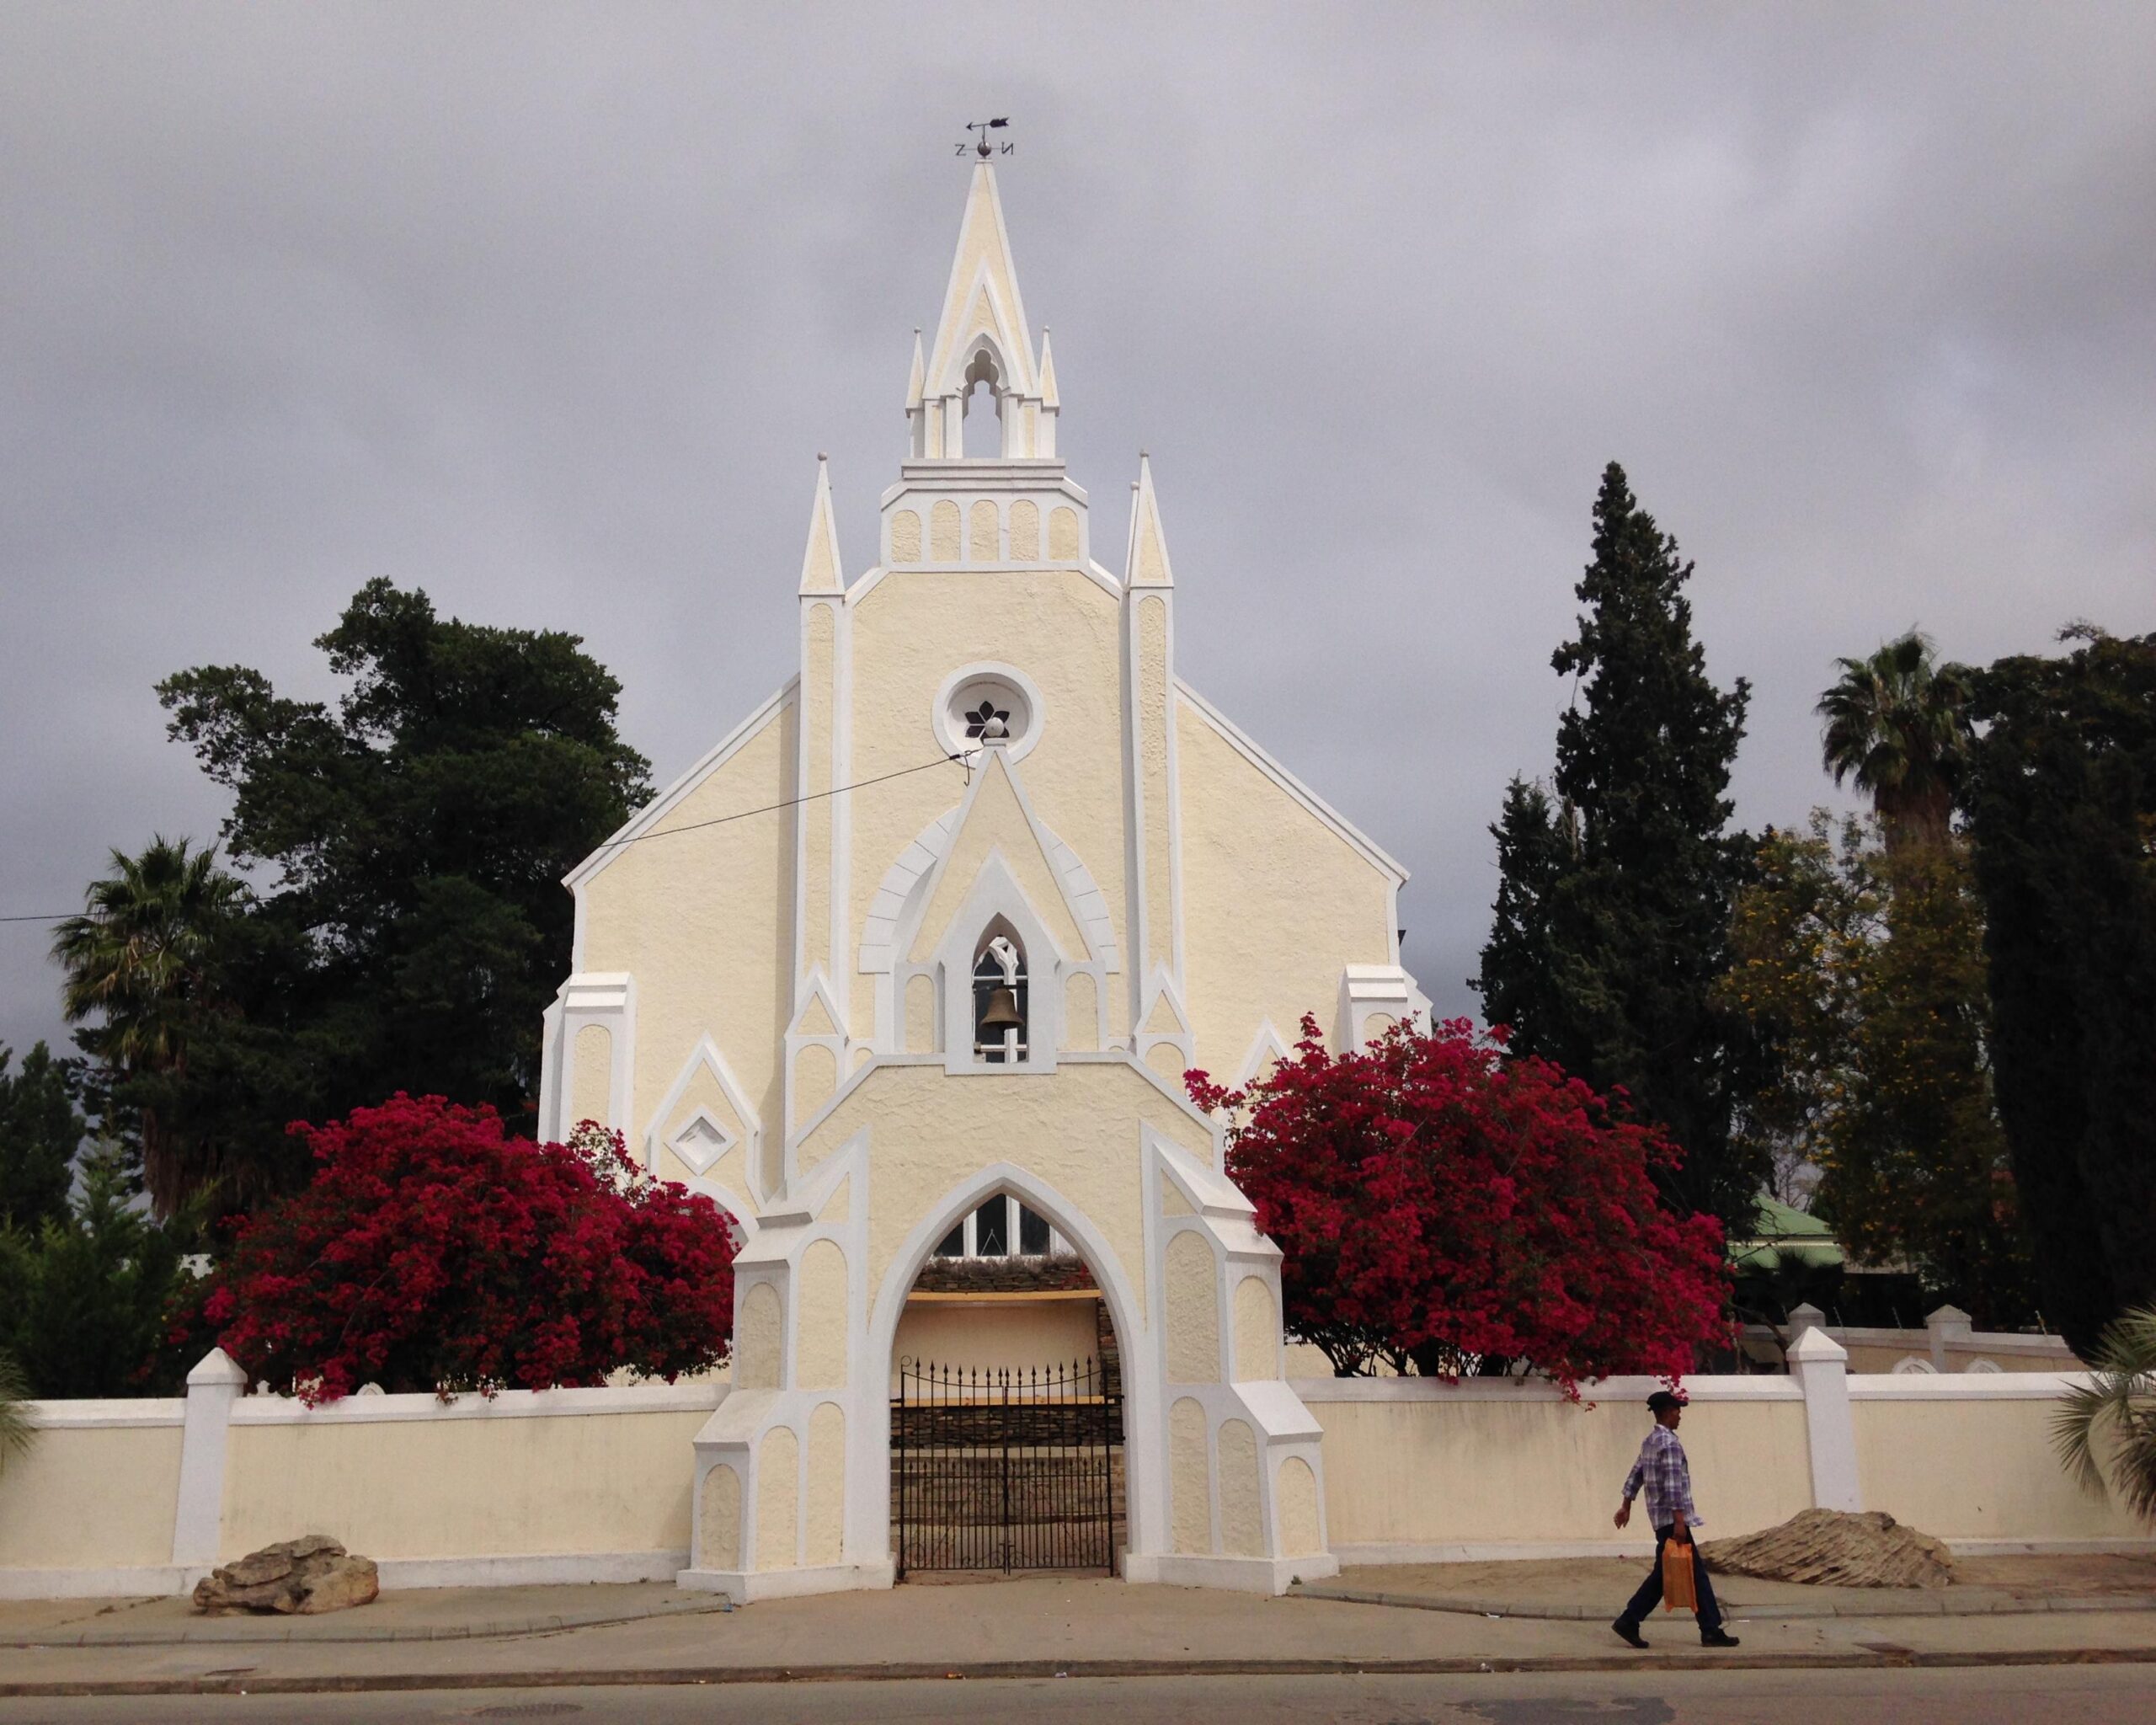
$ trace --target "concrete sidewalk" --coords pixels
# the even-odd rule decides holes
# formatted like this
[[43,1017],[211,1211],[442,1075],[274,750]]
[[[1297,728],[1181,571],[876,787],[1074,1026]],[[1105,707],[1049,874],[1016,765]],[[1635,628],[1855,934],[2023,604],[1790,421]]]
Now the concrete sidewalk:
[[[168,1602],[45,1610],[50,1640],[34,1644],[26,1607],[0,1608],[0,1627],[16,1645],[0,1658],[0,1695],[19,1696],[362,1690],[1042,1676],[1842,1667],[2156,1661],[2156,1613],[2136,1610],[1754,1619],[1732,1610],[1731,1626],[1745,1644],[1730,1653],[1701,1650],[1689,1616],[1670,1616],[1646,1626],[1652,1652],[1625,1649],[1602,1623],[1554,1617],[1499,1617],[1291,1596],[1276,1600],[1208,1590],[1045,1578],[974,1586],[926,1586],[761,1603],[728,1612],[704,1601],[677,1607],[666,1587],[446,1590],[397,1594],[342,1617],[286,1621],[174,1620]],[[167,1628],[280,1632],[152,1640],[147,1632]],[[93,1627],[129,1631],[126,1642],[82,1641]],[[503,1632],[499,1625],[547,1620],[564,1626]],[[368,1626],[394,1632],[361,1638]]]
[[[417,1642],[512,1637],[733,1610],[712,1594],[686,1594],[668,1583],[422,1589],[387,1592],[368,1607],[323,1616],[202,1616],[183,1598],[0,1601],[0,1648]],[[1962,1559],[1953,1588],[1935,1591],[1816,1587],[1717,1576],[1716,1590],[1726,1614],[1760,1621],[2156,1610],[2156,1557],[2094,1555]],[[1599,1558],[1352,1567],[1336,1579],[1297,1586],[1296,1597],[1492,1618],[1607,1623],[1643,1574],[1641,1560]],[[917,1585],[889,1595],[894,1612],[938,1618]],[[1046,1578],[1029,1584],[1090,1589],[1091,1578]]]
[[[1804,1585],[1716,1574],[1714,1587],[1725,1613],[1760,1621],[1838,1617],[1980,1616],[2063,1612],[2156,1610],[2156,1557],[2110,1554],[1963,1558],[1955,1564],[1955,1584],[1944,1589],[1890,1589]],[[1644,1559],[1596,1558],[1356,1567],[1335,1579],[1299,1586],[1298,1593],[1315,1598],[1485,1616],[1609,1622],[1646,1573]]]

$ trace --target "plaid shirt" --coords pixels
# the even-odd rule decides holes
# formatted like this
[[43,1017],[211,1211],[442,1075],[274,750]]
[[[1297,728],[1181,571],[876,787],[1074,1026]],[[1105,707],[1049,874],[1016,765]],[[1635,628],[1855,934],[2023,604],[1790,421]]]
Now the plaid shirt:
[[1689,1525],[1700,1523],[1693,1504],[1688,1464],[1684,1448],[1674,1431],[1657,1423],[1650,1431],[1623,1487],[1623,1499],[1629,1505],[1645,1487],[1650,1525],[1657,1530],[1673,1525],[1676,1513],[1682,1511]]

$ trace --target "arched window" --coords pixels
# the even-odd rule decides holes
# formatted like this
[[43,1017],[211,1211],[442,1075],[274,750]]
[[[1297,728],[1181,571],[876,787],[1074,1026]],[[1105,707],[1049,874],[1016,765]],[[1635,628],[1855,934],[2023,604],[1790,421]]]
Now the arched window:
[[[1027,1059],[1029,1014],[1028,984],[1023,949],[1010,925],[999,916],[982,937],[973,969],[974,1056],[985,1064],[1011,1064]],[[992,1009],[1006,1018],[1014,1008],[1018,1023],[992,1025],[988,1022]]]

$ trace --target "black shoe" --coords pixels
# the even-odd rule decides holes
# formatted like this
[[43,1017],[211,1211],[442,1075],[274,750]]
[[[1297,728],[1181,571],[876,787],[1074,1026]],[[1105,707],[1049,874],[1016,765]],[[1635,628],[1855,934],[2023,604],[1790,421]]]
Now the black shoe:
[[1701,1645],[1706,1648],[1734,1648],[1740,1644],[1740,1639],[1718,1628],[1701,1633]]
[[1611,1624],[1612,1630],[1631,1648],[1646,1650],[1650,1645],[1641,1635],[1636,1626],[1620,1617]]

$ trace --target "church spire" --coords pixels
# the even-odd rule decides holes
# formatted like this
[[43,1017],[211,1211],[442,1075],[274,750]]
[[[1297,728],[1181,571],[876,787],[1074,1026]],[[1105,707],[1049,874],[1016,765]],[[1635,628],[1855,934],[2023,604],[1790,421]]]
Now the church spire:
[[954,260],[938,321],[924,362],[917,349],[907,409],[915,459],[1038,459],[1053,455],[1054,401],[1043,387],[1042,365],[1034,357],[993,168],[984,162],[974,168]]
[[1129,587],[1172,587],[1172,576],[1147,455],[1141,451],[1139,478],[1134,487],[1130,538],[1126,563],[1126,585]]
[[819,452],[812,513],[798,590],[801,595],[841,593],[844,587],[829,479],[827,457]]

